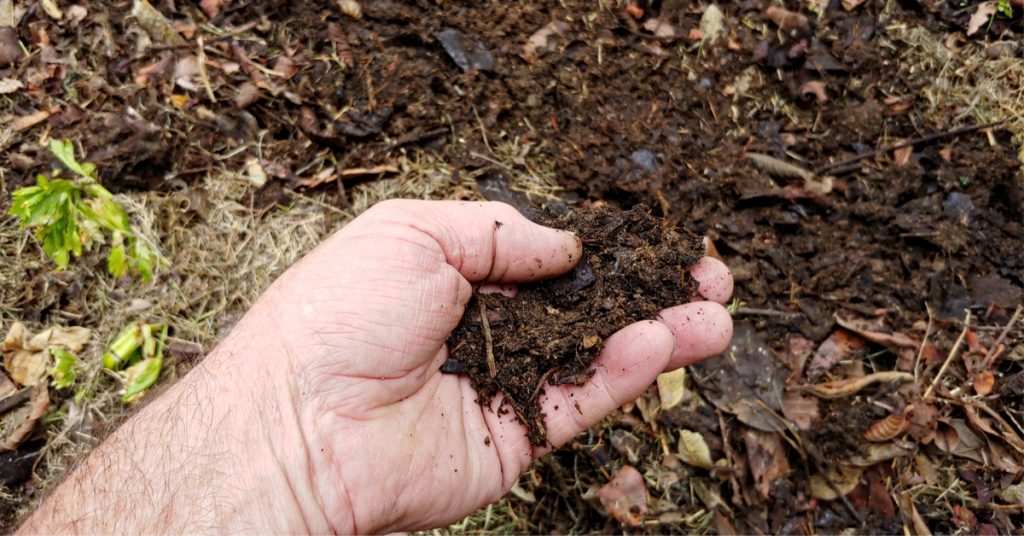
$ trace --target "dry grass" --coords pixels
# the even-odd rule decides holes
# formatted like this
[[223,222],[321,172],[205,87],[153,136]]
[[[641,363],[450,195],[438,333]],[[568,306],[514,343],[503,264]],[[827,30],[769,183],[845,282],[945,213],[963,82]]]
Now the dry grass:
[[984,123],[1003,120],[1007,121],[1001,128],[1011,132],[1019,160],[1024,161],[1024,64],[1019,57],[987,58],[984,45],[976,42],[967,43],[955,50],[946,45],[943,35],[938,35],[922,27],[901,24],[888,28],[895,41],[906,47],[901,55],[899,64],[907,75],[931,80],[931,85],[922,91],[931,106],[926,115],[934,124],[949,128],[976,123]]

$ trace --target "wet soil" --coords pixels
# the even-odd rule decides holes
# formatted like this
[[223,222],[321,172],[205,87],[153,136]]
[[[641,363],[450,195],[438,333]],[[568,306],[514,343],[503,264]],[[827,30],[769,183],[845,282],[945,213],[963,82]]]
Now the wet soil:
[[[687,38],[699,26],[704,6],[667,0],[634,2],[642,15],[617,3],[575,0],[493,1],[365,0],[358,20],[323,2],[228,2],[211,20],[192,2],[153,2],[171,21],[205,39],[206,80],[191,68],[200,51],[193,36],[185,46],[153,43],[128,15],[129,1],[88,2],[89,17],[75,23],[54,21],[32,2],[15,29],[33,55],[0,63],[0,77],[22,80],[26,90],[4,95],[0,107],[4,118],[51,113],[40,125],[0,136],[0,164],[9,190],[53,166],[41,138],[77,139],[111,189],[198,190],[199,179],[214,169],[244,170],[248,159],[260,161],[269,181],[252,195],[256,208],[272,208],[290,189],[331,188],[339,192],[331,201],[344,208],[352,180],[380,179],[380,174],[344,175],[340,171],[388,164],[414,150],[435,152],[451,165],[453,182],[480,175],[482,194],[530,208],[532,198],[509,190],[510,177],[531,174],[528,162],[542,162],[563,190],[558,208],[585,209],[552,224],[595,229],[599,238],[586,246],[595,282],[571,292],[586,277],[578,271],[559,282],[523,288],[514,302],[495,295],[476,296],[451,343],[455,372],[469,372],[484,399],[504,390],[537,444],[543,439],[542,417],[531,402],[551,384],[583,378],[601,345],[593,341],[686,295],[687,281],[666,289],[665,280],[677,281],[685,258],[658,255],[662,279],[656,289],[643,263],[616,264],[617,256],[642,257],[667,241],[663,219],[709,237],[734,274],[739,312],[779,355],[792,333],[819,344],[835,329],[835,314],[883,317],[898,332],[930,320],[950,330],[969,308],[987,325],[1004,325],[1022,298],[1024,177],[1009,133],[1000,127],[915,144],[905,161],[878,147],[944,132],[967,123],[963,110],[935,111],[930,101],[931,75],[899,60],[907,45],[891,35],[894,26],[925,27],[940,39],[963,25],[962,2],[869,0],[852,11],[832,0],[800,27],[783,32],[768,19],[762,0],[721,1],[725,31],[720,41],[702,42]],[[548,481],[528,508],[532,532],[609,531],[616,527],[570,489],[607,481],[609,466],[634,461],[611,446],[600,429],[584,436],[539,465],[536,478]],[[770,520],[764,505],[735,492],[702,500],[709,510],[729,511],[740,532],[781,532],[801,518],[794,501]],[[851,405],[834,404],[808,435],[837,457],[857,450],[866,419],[849,418]],[[814,196],[793,176],[775,176],[745,156],[753,151],[833,178],[832,192]],[[742,450],[738,422],[707,410],[662,424],[687,426],[713,439],[730,428],[721,446]],[[1019,409],[1022,362],[999,360],[993,411]],[[615,415],[611,431],[630,431],[659,453],[663,439],[635,408]],[[818,527],[858,527],[836,500],[813,511]],[[684,468],[681,479],[659,489],[677,505],[698,503]],[[935,532],[960,530],[945,510],[927,504],[921,512]],[[978,516],[1007,530],[1020,524],[1020,514],[980,509]],[[481,303],[491,324],[497,377],[487,367]],[[622,209],[646,202],[654,218],[631,211],[585,212],[597,202]],[[654,18],[671,24],[679,35],[659,38],[643,25]],[[587,314],[601,321],[549,327],[550,318]],[[1022,11],[1016,7],[1004,42],[1020,42]],[[658,231],[600,235],[614,222]],[[530,38],[554,21],[565,22],[529,52]],[[39,322],[63,321],[50,306],[37,308]],[[997,470],[982,472],[990,487],[1008,484]],[[873,359],[881,371],[894,368],[894,353]],[[653,529],[692,531],[695,527],[666,521]],[[802,490],[808,470],[788,477]],[[807,3],[788,1],[782,4],[797,12]],[[944,454],[947,467],[963,461]]]
[[450,357],[442,371],[467,374],[485,406],[499,391],[505,395],[502,412],[511,410],[527,428],[531,443],[538,446],[548,445],[540,399],[547,387],[585,383],[596,372],[592,365],[608,336],[632,322],[654,318],[659,310],[688,301],[698,294],[696,282],[687,269],[705,254],[700,236],[651,216],[647,208],[640,206],[627,211],[606,208],[570,212],[563,217],[541,216],[533,218],[542,224],[575,232],[583,243],[583,256],[572,272],[562,277],[520,287],[514,299],[499,293],[474,295],[467,307],[467,313],[447,341]]

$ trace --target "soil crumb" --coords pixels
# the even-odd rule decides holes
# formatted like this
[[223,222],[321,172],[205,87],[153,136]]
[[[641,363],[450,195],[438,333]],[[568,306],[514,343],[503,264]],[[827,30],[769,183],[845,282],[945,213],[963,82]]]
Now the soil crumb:
[[546,430],[540,400],[546,386],[585,383],[595,372],[592,366],[608,336],[632,322],[654,318],[661,309],[690,300],[699,290],[688,268],[705,254],[701,237],[689,230],[676,228],[651,215],[646,207],[639,206],[627,211],[604,208],[574,211],[558,218],[544,215],[533,218],[542,224],[575,232],[585,245],[582,259],[571,272],[559,278],[520,287],[514,299],[500,294],[476,294],[471,300],[462,321],[447,340],[451,355],[441,371],[468,375],[483,404],[488,404],[499,391],[506,394],[501,411],[512,411],[527,429],[532,445],[547,445]]

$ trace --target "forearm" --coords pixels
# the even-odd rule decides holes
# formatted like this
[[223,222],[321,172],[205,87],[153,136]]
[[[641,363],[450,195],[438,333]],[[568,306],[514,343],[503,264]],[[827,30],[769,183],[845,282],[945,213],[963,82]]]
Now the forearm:
[[87,457],[21,527],[21,533],[146,533],[249,532],[268,533],[321,532],[327,530],[308,482],[308,456],[298,431],[286,388],[256,389],[255,385],[276,386],[279,382],[256,375],[271,375],[274,371],[253,366],[254,341],[238,336],[225,341],[218,350],[175,385],[129,419]]

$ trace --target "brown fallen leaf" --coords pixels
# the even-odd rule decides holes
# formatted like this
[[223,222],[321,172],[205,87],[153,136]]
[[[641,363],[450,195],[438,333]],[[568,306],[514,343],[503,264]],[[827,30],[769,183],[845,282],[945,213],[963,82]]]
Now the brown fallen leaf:
[[922,444],[928,444],[934,439],[939,415],[939,410],[934,405],[919,403],[914,405],[910,413],[911,418],[908,433],[914,440]]
[[883,328],[880,322],[874,322],[866,320],[856,319],[847,319],[837,316],[836,320],[839,325],[859,335],[868,341],[885,346],[892,347],[906,347],[919,348],[919,342],[915,339],[899,332],[888,333],[879,330]]
[[[859,467],[840,464],[836,464],[831,467],[827,468],[824,473],[814,474],[809,478],[808,483],[810,494],[820,500],[834,500],[849,493],[855,489],[860,482],[860,478],[864,469]],[[838,488],[838,495],[835,488]]]
[[624,525],[632,527],[640,525],[647,510],[647,490],[642,474],[630,465],[624,465],[611,481],[603,486],[598,491],[598,496],[602,504],[609,514]]
[[358,20],[362,18],[362,8],[360,3],[356,0],[336,0],[338,7],[342,12],[350,17]]
[[747,453],[747,459],[758,491],[763,498],[769,498],[772,494],[773,485],[776,480],[787,476],[790,471],[785,449],[777,433],[769,433],[751,429],[744,432],[744,442]]
[[528,39],[526,44],[524,45],[521,57],[528,62],[532,63],[536,61],[540,54],[554,50],[554,43],[569,30],[570,26],[564,21],[556,20],[550,22],[533,33]]
[[0,451],[14,450],[33,430],[38,420],[48,410],[50,402],[47,385],[32,387],[32,394],[30,402],[21,405],[17,408],[6,413],[0,421],[0,432],[4,434],[0,439]]
[[913,148],[912,144],[907,146],[893,150],[893,158],[894,162],[897,167],[902,167],[908,164],[913,153]]
[[293,78],[297,74],[298,70],[293,59],[286,55],[282,55],[278,57],[273,65],[273,71],[278,76],[286,80]]
[[913,528],[913,533],[919,536],[932,536],[930,529],[917,510],[913,500],[913,496],[911,492],[907,491],[902,493],[899,497],[900,509],[904,518],[909,517]]
[[996,13],[998,9],[998,4],[994,1],[990,1],[979,4],[970,18],[967,25],[967,36],[975,34],[983,27],[987,26],[992,18]]
[[914,453],[914,448],[891,442],[887,443],[868,444],[862,453],[854,456],[849,461],[850,464],[861,467],[870,467],[879,463],[900,457],[909,455]]
[[787,32],[794,30],[808,31],[810,28],[809,19],[804,15],[796,12],[790,11],[782,7],[773,5],[769,7],[764,11],[765,15],[777,25],[782,31]]
[[852,357],[855,352],[862,350],[867,346],[864,340],[858,336],[844,329],[838,329],[831,334],[818,348],[807,368],[806,374],[809,381],[816,381],[837,364]]
[[49,110],[39,110],[28,115],[19,117],[11,123],[11,129],[15,132],[21,132],[31,128],[36,125],[46,120],[58,110],[56,109]]
[[800,430],[808,430],[814,427],[814,426],[820,418],[820,404],[818,398],[804,394],[796,390],[789,390],[785,392],[782,401],[782,407],[783,415],[797,426]]
[[690,465],[704,469],[711,469],[714,465],[708,445],[700,433],[684,429],[680,431],[680,436],[677,448],[677,454],[680,460]]
[[985,396],[989,395],[992,391],[995,383],[995,377],[992,372],[985,370],[980,372],[973,377],[972,384],[974,390],[978,395]]
[[792,371],[786,382],[788,384],[799,383],[802,379],[807,361],[815,351],[815,342],[798,333],[790,333],[787,342],[786,352],[782,355],[782,360]]
[[23,88],[24,86],[21,81],[11,78],[0,78],[0,95],[8,94],[13,93]]
[[16,322],[9,330],[0,349],[3,355],[4,367],[16,383],[23,386],[34,386],[40,384],[49,373],[51,364],[51,349],[60,348],[73,353],[79,353],[91,336],[91,330],[79,327],[51,327],[31,337],[23,323]]
[[865,430],[864,435],[865,439],[872,442],[885,442],[895,438],[908,430],[911,424],[911,417],[907,414],[901,413],[899,414],[892,414],[874,422]]
[[0,67],[5,67],[15,63],[24,59],[25,55],[20,45],[18,33],[14,27],[0,27]]
[[851,11],[855,9],[866,2],[868,0],[841,0],[842,5],[846,11]]
[[869,386],[876,383],[905,382],[914,380],[913,374],[895,371],[889,371],[870,374],[863,377],[802,386],[803,390],[821,398],[834,399],[852,395]]
[[935,436],[934,443],[943,452],[970,459],[980,463],[984,463],[984,457],[983,450],[985,446],[985,441],[973,431],[963,419],[947,419],[940,422]]
[[653,34],[656,38],[669,40],[681,37],[680,32],[669,21],[656,18],[651,18],[644,21],[643,28]]
[[219,13],[226,0],[201,0],[200,5],[202,11],[206,14],[209,19],[215,18]]
[[786,178],[799,178],[806,181],[815,178],[814,173],[801,167],[783,160],[767,155],[759,153],[749,152],[744,155],[748,159],[758,168],[774,176]]

